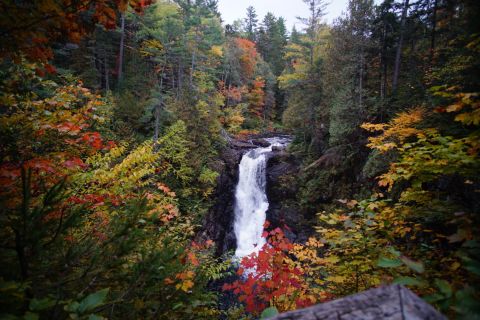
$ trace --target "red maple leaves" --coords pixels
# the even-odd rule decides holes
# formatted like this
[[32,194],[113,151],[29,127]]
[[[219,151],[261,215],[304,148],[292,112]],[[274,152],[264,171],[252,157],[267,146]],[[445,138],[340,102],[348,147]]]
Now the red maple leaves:
[[231,291],[238,296],[238,300],[244,303],[247,312],[257,315],[269,305],[275,305],[280,309],[288,309],[287,305],[302,306],[309,305],[313,303],[307,296],[302,295],[303,281],[303,272],[293,264],[289,262],[288,255],[289,250],[293,250],[293,245],[285,236],[283,232],[279,227],[273,230],[264,232],[263,236],[269,237],[268,242],[258,254],[254,254],[243,258],[240,266],[237,271],[237,275],[241,277],[241,280],[237,280],[230,284],[224,284],[222,289]]

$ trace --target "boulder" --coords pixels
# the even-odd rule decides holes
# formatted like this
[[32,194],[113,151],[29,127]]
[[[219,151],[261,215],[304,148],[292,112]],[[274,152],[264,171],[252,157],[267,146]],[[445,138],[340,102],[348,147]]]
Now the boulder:
[[262,147],[269,147],[270,145],[270,143],[264,139],[262,138],[258,139],[254,139],[250,140],[255,146]]

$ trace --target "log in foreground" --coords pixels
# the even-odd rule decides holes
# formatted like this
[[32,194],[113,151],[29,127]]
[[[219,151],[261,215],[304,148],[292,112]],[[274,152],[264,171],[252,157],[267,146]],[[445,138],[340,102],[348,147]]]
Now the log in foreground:
[[446,318],[427,303],[417,296],[410,290],[400,285],[391,285],[377,288],[343,298],[320,304],[308,308],[287,312],[269,319],[280,320],[295,320],[299,319],[306,320],[334,319],[351,320],[393,319],[404,320],[424,319],[433,320],[446,320]]

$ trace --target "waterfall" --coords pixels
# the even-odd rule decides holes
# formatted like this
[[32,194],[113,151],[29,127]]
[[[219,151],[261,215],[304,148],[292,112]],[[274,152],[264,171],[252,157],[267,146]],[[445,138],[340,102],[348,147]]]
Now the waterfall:
[[237,241],[237,248],[235,252],[236,257],[241,258],[255,252],[259,252],[266,242],[262,236],[266,215],[269,205],[266,193],[266,170],[267,154],[272,152],[272,146],[284,147],[290,141],[286,138],[275,137],[275,138],[264,139],[271,144],[269,147],[260,147],[249,151],[243,156],[239,165],[239,180],[235,192],[235,205],[234,212],[235,216],[234,229]]

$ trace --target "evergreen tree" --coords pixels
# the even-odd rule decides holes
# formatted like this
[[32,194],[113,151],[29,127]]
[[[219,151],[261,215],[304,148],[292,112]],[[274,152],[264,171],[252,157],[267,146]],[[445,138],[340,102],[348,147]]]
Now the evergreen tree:
[[253,6],[249,6],[247,9],[247,16],[244,20],[245,33],[247,38],[251,41],[255,42],[257,39],[257,24],[258,22],[257,15]]
[[273,72],[276,76],[279,76],[283,70],[285,62],[284,57],[285,49],[287,42],[287,37],[285,24],[285,20],[281,17],[277,19],[272,13],[267,13],[263,20],[258,32],[257,39],[257,46],[260,53],[265,61],[270,64]]
[[[332,101],[330,123],[330,144],[334,146],[352,142],[352,133],[356,132],[367,115],[365,100],[367,94],[365,82],[368,80],[366,76],[366,69],[368,53],[372,45],[369,39],[373,14],[373,0],[350,0],[347,15],[339,20],[333,31],[333,42],[327,66],[332,69],[328,72],[335,77],[330,78],[331,82]],[[339,55],[340,51],[344,54]]]

